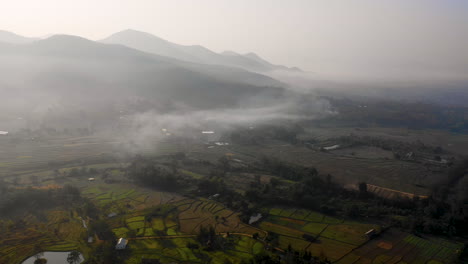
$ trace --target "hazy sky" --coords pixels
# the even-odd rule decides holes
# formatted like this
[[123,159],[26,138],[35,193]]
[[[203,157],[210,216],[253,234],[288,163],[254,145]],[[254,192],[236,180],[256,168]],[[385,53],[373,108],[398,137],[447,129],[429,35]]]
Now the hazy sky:
[[145,31],[179,44],[200,44],[215,51],[232,50],[240,52],[252,51],[276,63],[300,67],[313,72],[357,75],[382,74],[405,76],[456,78],[468,74],[468,1],[464,0],[164,0],[0,0],[0,29],[10,31],[27,36],[41,36],[53,33],[63,33],[83,36],[92,39],[101,39],[112,33],[129,28]]

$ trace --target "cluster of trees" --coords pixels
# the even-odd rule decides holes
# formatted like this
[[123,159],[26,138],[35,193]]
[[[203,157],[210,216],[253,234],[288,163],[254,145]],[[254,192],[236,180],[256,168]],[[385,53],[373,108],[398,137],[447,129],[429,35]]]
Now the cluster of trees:
[[80,263],[81,259],[80,254],[78,251],[74,250],[70,252],[67,257],[67,262],[70,264],[76,264]]
[[127,248],[126,250],[117,252],[115,249],[115,245],[117,241],[117,238],[109,225],[105,220],[99,219],[100,220],[93,221],[89,227],[89,231],[91,234],[95,234],[103,241],[92,248],[92,252],[89,254],[89,258],[84,261],[83,264],[117,264],[124,263],[125,259],[131,255],[131,248]]
[[146,159],[138,155],[131,163],[128,167],[126,171],[129,178],[134,180],[135,182],[145,186],[159,189],[172,190],[176,190],[181,187],[183,180],[182,176],[177,172],[177,169],[173,168],[169,168],[160,164],[158,164],[153,161],[149,159]]
[[118,264],[125,263],[125,259],[131,256],[131,248],[127,248],[127,249],[116,253],[115,246],[115,240],[107,240],[100,243],[93,247],[91,253],[90,251],[89,257],[81,264]]
[[27,213],[32,213],[36,212],[40,213],[45,210],[58,206],[72,206],[81,203],[83,199],[78,188],[66,184],[63,188],[45,190],[41,189],[28,188],[24,189],[14,188],[4,188],[0,189],[0,217],[6,217],[20,215]]
[[216,234],[215,229],[213,226],[210,225],[206,227],[205,226],[201,226],[198,234],[197,235],[197,241],[202,245],[203,245],[205,250],[225,250],[233,247],[233,243],[229,237],[225,238]]
[[101,219],[102,220],[97,220],[92,222],[89,227],[89,231],[91,234],[95,234],[102,240],[116,240],[115,234],[113,232],[109,225],[106,221]]
[[441,180],[438,184],[434,185],[430,198],[425,202],[423,207],[419,208],[421,212],[420,216],[415,219],[412,227],[419,232],[426,232],[438,234],[461,235],[468,235],[468,227],[466,224],[468,220],[468,170],[468,158],[457,162],[451,167],[446,178]]

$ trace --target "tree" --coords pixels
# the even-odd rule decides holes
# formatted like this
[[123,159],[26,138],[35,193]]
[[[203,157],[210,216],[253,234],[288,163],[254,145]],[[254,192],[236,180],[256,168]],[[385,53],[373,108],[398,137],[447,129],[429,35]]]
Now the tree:
[[31,177],[30,175],[30,180],[33,185],[37,185],[39,183],[39,179],[37,175],[32,175]]
[[72,251],[68,254],[67,261],[70,264],[76,264],[80,262],[80,253],[78,251],[74,250]]
[[359,193],[360,197],[366,197],[367,195],[367,183],[363,182],[360,182],[358,185],[359,189]]
[[228,157],[227,156],[223,156],[218,159],[219,168],[220,167],[223,171],[223,175],[225,175],[230,169],[230,162]]
[[256,240],[259,238],[259,233],[257,232],[253,234],[252,238]]
[[47,259],[43,258],[37,258],[34,262],[34,264],[46,264],[48,262]]
[[281,184],[281,181],[274,177],[273,176],[270,180],[270,184],[274,187],[275,187]]
[[[35,255],[36,260],[42,259],[40,258],[45,254],[42,251],[42,249],[40,245],[39,244],[35,244],[34,247],[34,251],[37,252]],[[39,263],[41,263],[40,261]]]

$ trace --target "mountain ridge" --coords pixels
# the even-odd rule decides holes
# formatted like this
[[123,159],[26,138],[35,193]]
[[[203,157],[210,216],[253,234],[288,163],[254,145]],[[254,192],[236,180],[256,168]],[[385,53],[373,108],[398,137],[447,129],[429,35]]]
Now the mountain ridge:
[[[200,45],[182,45],[171,42],[146,32],[139,31],[131,29],[127,29],[113,34],[99,41],[105,43],[120,44],[151,53],[175,58],[186,61],[204,64],[211,64],[242,68],[250,71],[261,72],[265,72],[277,70],[292,71],[302,71],[296,67],[289,68],[281,65],[275,65],[263,59],[256,54],[248,56],[240,54],[236,52],[227,51],[220,53],[214,52]],[[250,55],[255,53],[246,53]]]
[[1,30],[0,31],[0,42],[2,42],[14,44],[23,44],[28,43],[34,41],[39,39],[37,38],[33,38],[25,37],[9,31]]
[[138,96],[158,101],[163,104],[170,102],[197,109],[235,106],[248,99],[261,94],[271,98],[280,96],[284,91],[281,83],[267,76],[239,69],[222,66],[199,64],[181,61],[172,58],[156,55],[121,45],[100,43],[80,37],[67,35],[56,35],[49,38],[20,45],[16,44],[0,43],[0,68],[5,75],[0,81],[0,89],[6,95],[17,98],[33,98],[39,93],[57,96],[71,100],[100,98],[104,100],[116,97],[125,98],[129,96]]

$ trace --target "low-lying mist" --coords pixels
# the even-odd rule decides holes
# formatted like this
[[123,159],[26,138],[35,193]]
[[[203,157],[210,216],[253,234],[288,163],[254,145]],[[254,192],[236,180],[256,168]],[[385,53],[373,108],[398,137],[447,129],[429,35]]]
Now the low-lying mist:
[[210,138],[218,140],[223,133],[238,127],[253,128],[267,124],[279,125],[290,124],[296,121],[305,120],[312,120],[329,116],[335,114],[327,101],[319,98],[314,95],[310,95],[306,98],[297,96],[291,96],[280,101],[272,102],[269,105],[253,103],[258,100],[251,100],[251,103],[245,103],[241,107],[233,108],[223,108],[208,110],[179,110],[168,113],[159,113],[153,110],[144,112],[135,113],[121,118],[125,128],[125,137],[127,141],[132,143],[132,148],[146,147],[150,141],[172,137],[177,137],[199,139],[202,135],[203,131],[211,131],[215,134]]

